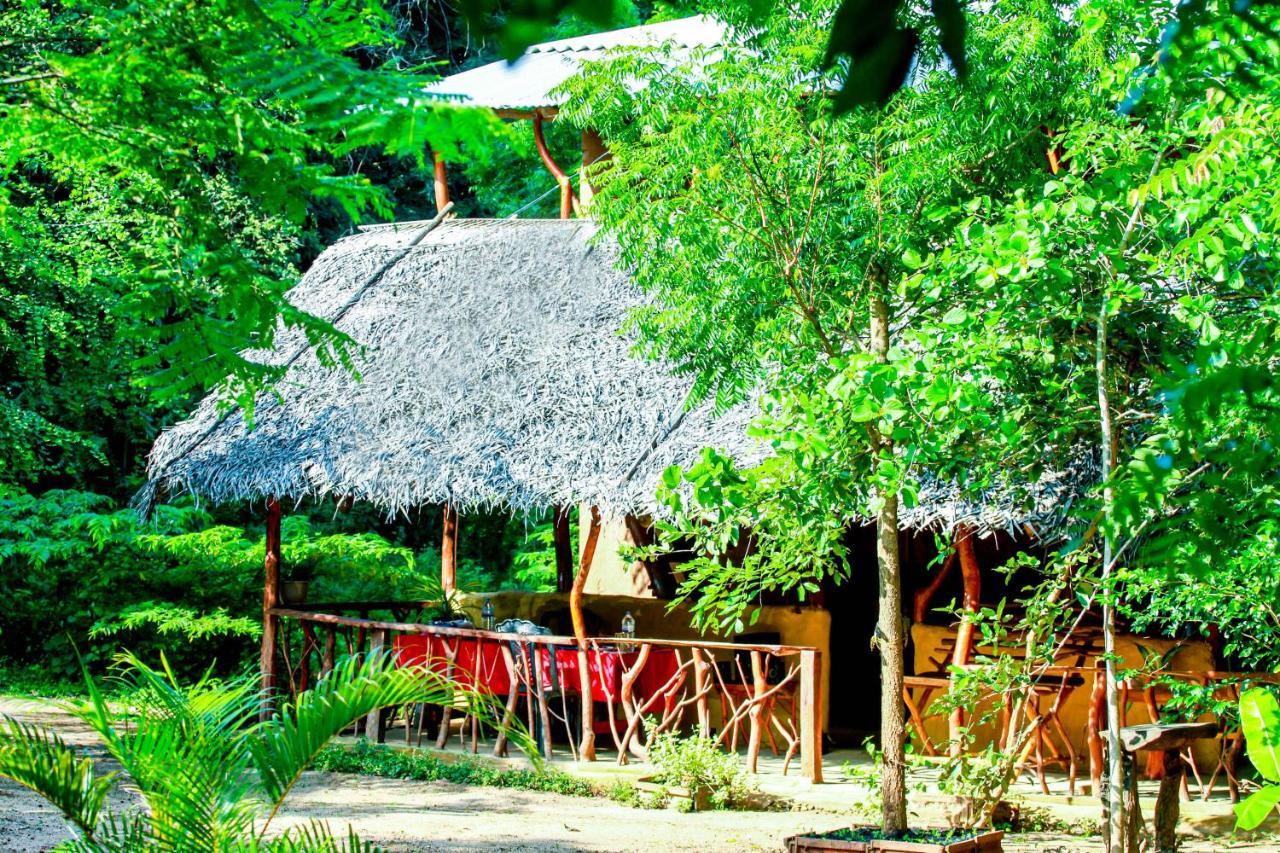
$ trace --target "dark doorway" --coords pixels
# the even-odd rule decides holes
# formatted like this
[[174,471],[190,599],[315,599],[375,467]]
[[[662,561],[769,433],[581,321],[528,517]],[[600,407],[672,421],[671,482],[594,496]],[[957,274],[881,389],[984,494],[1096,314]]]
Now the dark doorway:
[[873,527],[860,525],[847,534],[851,570],[848,578],[838,583],[829,581],[824,584],[823,597],[831,616],[828,736],[836,747],[861,747],[865,739],[878,733],[880,720],[880,691],[879,656],[871,646],[871,638],[877,621],[878,587]]

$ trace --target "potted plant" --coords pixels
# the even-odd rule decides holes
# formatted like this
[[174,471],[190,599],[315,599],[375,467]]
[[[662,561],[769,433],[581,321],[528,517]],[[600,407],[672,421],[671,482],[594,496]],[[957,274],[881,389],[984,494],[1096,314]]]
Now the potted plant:
[[889,837],[878,827],[854,826],[821,833],[805,834],[789,837],[786,842],[788,853],[809,853],[813,851],[849,851],[853,853],[956,853],[993,853],[1003,850],[1002,843],[1003,832],[998,830],[979,831],[947,829],[906,829]]
[[[637,788],[670,798],[680,810],[701,811],[710,808],[725,808],[744,803],[752,792],[738,756],[719,749],[714,740],[700,737],[683,737],[669,731],[651,735],[647,747],[649,759],[655,768],[655,773],[637,780]],[[651,721],[646,728],[653,728]]]
[[311,554],[293,561],[287,561],[283,568],[283,577],[280,583],[280,593],[282,603],[287,606],[304,604],[307,600],[309,585],[314,578],[316,573],[318,558]]

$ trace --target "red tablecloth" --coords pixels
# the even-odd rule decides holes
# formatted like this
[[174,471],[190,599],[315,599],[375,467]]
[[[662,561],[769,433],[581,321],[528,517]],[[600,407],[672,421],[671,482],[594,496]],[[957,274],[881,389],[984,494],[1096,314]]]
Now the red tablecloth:
[[[465,637],[454,638],[419,634],[402,634],[394,639],[394,648],[397,661],[401,666],[426,665],[436,672],[445,673],[448,666],[447,649],[457,649],[451,676],[459,685],[478,688],[505,697],[510,689],[510,677],[502,650],[503,645],[512,648],[509,642]],[[544,685],[550,687],[557,681],[564,692],[581,693],[577,648],[526,643],[515,641],[513,654],[536,655]],[[623,671],[635,663],[640,652],[620,652],[613,649],[587,652],[592,698],[597,701],[619,701],[621,694]],[[633,690],[636,699],[646,700],[660,693],[679,669],[678,659],[674,649],[653,648]],[[551,648],[555,651],[555,671],[553,679]]]

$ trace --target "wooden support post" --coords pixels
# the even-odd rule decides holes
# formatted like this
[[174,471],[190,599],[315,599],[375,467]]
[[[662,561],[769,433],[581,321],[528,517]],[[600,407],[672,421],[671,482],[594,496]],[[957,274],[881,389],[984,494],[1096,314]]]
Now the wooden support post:
[[582,165],[580,170],[579,191],[580,204],[584,209],[588,206],[594,194],[595,188],[589,177],[592,166],[607,160],[611,156],[599,133],[591,129],[582,130]]
[[277,605],[279,592],[279,581],[281,562],[281,531],[282,511],[278,501],[273,497],[268,499],[266,525],[264,567],[263,620],[260,662],[262,701],[259,717],[264,721],[271,716],[278,671],[276,652],[278,620],[271,612]]
[[800,747],[802,771],[812,784],[823,782],[822,761],[822,741],[821,652],[815,649],[807,649],[800,652],[800,706],[799,711]]
[[569,604],[572,623],[577,644],[581,695],[581,733],[580,754],[582,761],[595,761],[595,751],[593,716],[593,702],[587,649],[588,645],[582,606],[585,584],[593,561],[601,527],[599,508],[592,506],[590,524],[584,541],[579,568],[570,591]]
[[939,589],[949,575],[956,562],[956,551],[952,549],[932,578],[927,586],[918,590],[915,594],[913,601],[913,620],[918,623],[925,622],[929,609],[929,605]]
[[763,727],[769,723],[762,698],[767,688],[766,674],[763,664],[763,656],[761,652],[753,650],[750,654],[752,681],[752,694],[748,711],[749,722],[748,771],[753,774],[758,772],[758,757],[761,746]]
[[447,595],[452,594],[456,588],[456,564],[458,529],[459,521],[456,509],[450,504],[445,504],[443,512],[443,529],[441,559],[441,583],[443,591]]
[[709,738],[711,734],[710,711],[707,695],[709,688],[707,681],[708,671],[711,666],[704,657],[707,653],[700,649],[694,648],[691,652],[694,663],[694,670],[695,690],[699,736],[703,738]]
[[1087,727],[1087,738],[1090,760],[1091,791],[1096,796],[1101,796],[1104,764],[1103,741],[1100,733],[1105,726],[1106,704],[1106,672],[1101,662],[1096,662],[1093,682],[1091,691]]
[[[368,714],[365,729],[366,738],[376,743],[384,743],[386,735],[382,708],[375,708]],[[370,631],[370,645],[369,652],[371,659],[382,655],[387,646],[387,630],[380,628]]]
[[444,211],[450,201],[447,180],[447,172],[445,164],[439,153],[433,153],[433,165],[434,171],[433,180],[434,198],[438,214]]
[[565,593],[571,590],[574,578],[574,574],[569,509],[565,507],[557,506],[553,508],[553,543],[555,556],[557,592]]
[[553,158],[545,141],[543,130],[544,117],[542,111],[536,110],[533,117],[533,130],[536,148],[544,164],[548,170],[555,178],[560,188],[560,219],[571,219],[573,207],[573,195],[570,179],[563,169]]
[[[971,616],[977,612],[980,601],[980,573],[973,545],[973,530],[962,526],[955,531],[954,543],[963,578],[962,620],[958,629],[952,664],[956,666],[963,666],[969,663],[973,650],[974,625]],[[951,756],[958,756],[962,750],[961,731],[964,725],[964,710],[956,707],[949,716],[949,747]]]

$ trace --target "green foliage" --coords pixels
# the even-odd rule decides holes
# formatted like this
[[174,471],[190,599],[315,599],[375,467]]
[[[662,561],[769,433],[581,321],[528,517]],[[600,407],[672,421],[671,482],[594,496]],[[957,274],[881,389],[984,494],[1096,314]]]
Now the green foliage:
[[546,767],[530,769],[504,767],[496,763],[469,757],[442,757],[422,750],[403,750],[362,741],[352,746],[330,746],[320,753],[315,762],[315,769],[423,781],[446,781],[459,784],[538,791],[584,797],[600,797],[603,790],[596,784],[572,775]]
[[[536,522],[527,530],[524,542],[513,555],[513,579],[521,588],[534,592],[554,592],[556,588],[556,562],[554,544],[554,525],[551,519]],[[573,507],[570,511],[570,537],[577,526],[577,509]]]
[[[148,345],[141,357],[148,384],[165,399],[216,386],[229,388],[244,404],[279,372],[245,356],[248,347],[269,345],[279,325],[302,328],[325,359],[346,363],[346,342],[325,321],[295,309],[281,298],[293,276],[273,244],[284,234],[286,247],[307,218],[309,201],[330,203],[350,217],[391,215],[390,196],[362,175],[338,170],[337,159],[369,147],[422,168],[427,143],[454,156],[462,142],[479,148],[492,121],[481,111],[458,111],[430,103],[420,93],[424,77],[407,73],[393,61],[361,63],[397,41],[395,21],[378,2],[345,0],[320,6],[288,0],[223,0],[197,5],[161,1],[132,8],[101,1],[68,8],[25,1],[10,7],[0,20],[5,46],[0,55],[0,159],[6,171],[39,163],[55,181],[107,190],[112,238],[100,241],[120,259],[117,267],[72,266],[97,279],[122,266],[133,271],[129,288],[116,290],[112,313],[129,321],[129,336]],[[0,216],[27,205],[15,183],[0,182]],[[67,224],[88,230],[92,219]]]
[[714,739],[697,736],[682,736],[677,732],[669,730],[651,736],[647,744],[648,758],[654,766],[656,781],[665,786],[685,788],[691,793],[689,801],[691,808],[696,810],[700,794],[705,793],[713,807],[723,809],[741,807],[751,795],[755,785],[749,781],[739,755],[722,750]]
[[1246,739],[1248,757],[1267,784],[1235,806],[1238,827],[1248,830],[1258,827],[1280,803],[1280,705],[1271,691],[1263,688],[1254,688],[1242,692],[1240,702],[1241,727]]
[[[98,685],[86,673],[87,703],[68,708],[96,734],[146,803],[146,811],[118,814],[105,810],[107,797],[122,774],[98,775],[93,761],[48,732],[11,721],[0,735],[0,775],[34,790],[59,810],[76,832],[67,849],[102,851],[152,848],[191,850],[301,850],[369,849],[349,833],[344,847],[320,824],[288,829],[270,841],[265,834],[295,781],[330,739],[377,707],[415,702],[449,703],[458,690],[441,677],[421,669],[396,667],[390,658],[345,659],[312,690],[283,705],[278,716],[264,722],[256,722],[263,702],[254,673],[224,682],[205,678],[190,686],[182,686],[167,666],[157,671],[130,655],[122,658],[118,677],[131,686],[135,710],[123,714],[106,701]],[[487,710],[476,695],[467,694],[478,714]],[[516,731],[517,745],[527,746],[527,738]]]

